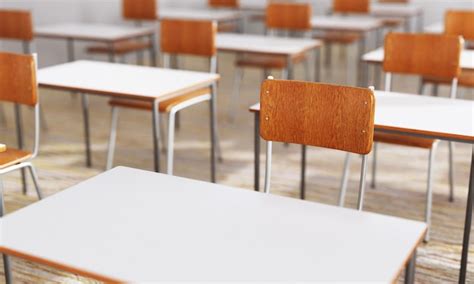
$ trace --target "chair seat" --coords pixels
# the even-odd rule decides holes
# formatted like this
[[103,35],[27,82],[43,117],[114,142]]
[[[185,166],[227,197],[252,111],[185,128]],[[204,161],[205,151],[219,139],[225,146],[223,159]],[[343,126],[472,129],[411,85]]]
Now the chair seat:
[[[177,97],[166,100],[159,103],[159,111],[163,113],[170,112],[172,108],[182,103],[187,101],[204,95],[211,94],[211,88],[204,88],[199,90],[182,95]],[[119,107],[139,109],[148,110],[152,111],[153,104],[150,102],[136,100],[126,99],[114,99],[109,100],[109,105]]]
[[408,146],[420,148],[431,149],[436,141],[437,140],[431,139],[423,138],[404,135],[392,134],[387,133],[375,132],[374,137],[374,142],[379,142],[383,143],[399,145],[404,146]]
[[131,40],[129,41],[122,41],[112,45],[96,45],[88,47],[87,50],[88,53],[103,54],[107,54],[114,53],[120,55],[139,51],[144,50],[150,48],[151,44],[148,42],[133,41]]
[[6,148],[8,149],[4,152],[0,153],[0,169],[2,169],[18,164],[27,160],[32,156],[32,153],[27,151],[20,150],[12,148]]
[[[460,77],[458,79],[458,84],[459,86],[468,87],[474,87],[474,71],[470,70],[469,71],[465,70],[464,69],[461,73]],[[439,84],[451,84],[451,80],[450,79],[446,79],[431,77],[424,77],[423,79],[426,83]]]
[[[249,54],[241,58],[236,60],[236,65],[240,67],[249,67],[269,69],[282,69],[287,67],[287,61],[286,57],[282,56],[272,55],[257,55]],[[306,59],[306,55],[303,53],[293,57],[293,65],[301,62]]]
[[355,42],[360,40],[361,36],[360,34],[356,33],[350,33],[346,32],[342,33],[336,32],[328,32],[323,34],[317,35],[316,34],[313,38],[321,40],[327,43],[342,44],[351,44]]

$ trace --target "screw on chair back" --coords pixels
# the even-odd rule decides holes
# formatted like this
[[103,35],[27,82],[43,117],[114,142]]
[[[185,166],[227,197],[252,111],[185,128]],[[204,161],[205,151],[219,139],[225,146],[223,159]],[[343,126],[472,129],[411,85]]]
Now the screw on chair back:
[[35,143],[32,157],[37,156],[39,141],[39,105],[36,74],[37,67],[36,60],[36,55],[25,55],[2,52],[0,52],[0,102],[9,102],[20,105],[30,106],[35,108]]
[[460,59],[464,41],[461,36],[449,35],[421,34],[395,33],[389,33],[385,39],[383,68],[386,73],[385,84],[385,91],[391,91],[391,75],[394,73],[448,79],[452,80],[451,91],[451,96],[453,99],[456,95],[457,84],[458,78],[461,72],[460,63]]
[[148,20],[152,21],[157,19],[157,13],[158,9],[157,4],[157,0],[122,0],[122,14],[124,19],[136,21],[143,21]]
[[351,13],[369,13],[370,9],[370,0],[333,0],[333,12],[336,13],[348,14]]
[[213,8],[238,8],[239,6],[239,0],[208,0],[208,5]]
[[474,10],[451,10],[446,12],[445,19],[445,34],[450,35],[458,35],[462,36],[465,40],[470,41],[474,41]]
[[33,27],[31,14],[29,11],[19,10],[8,10],[0,9],[0,39],[8,39],[25,41],[29,41],[33,40]]
[[371,151],[373,142],[375,98],[372,90],[368,89],[297,81],[273,80],[267,80],[262,84],[260,97],[261,105],[260,136],[267,141],[267,155],[265,185],[265,193],[270,191],[271,154],[272,141],[299,144],[334,149],[363,155],[363,163],[360,188],[359,209],[362,209],[362,198],[365,187],[366,157]]
[[271,2],[267,5],[266,12],[266,27],[269,29],[281,30],[304,31],[310,31],[312,28],[311,24],[312,12],[312,8],[311,4],[307,3],[283,2]]

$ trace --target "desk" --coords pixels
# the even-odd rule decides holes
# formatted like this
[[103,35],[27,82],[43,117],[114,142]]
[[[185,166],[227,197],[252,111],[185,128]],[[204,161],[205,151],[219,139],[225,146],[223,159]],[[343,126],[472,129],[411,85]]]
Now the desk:
[[319,81],[320,60],[319,49],[322,45],[322,42],[318,40],[306,39],[287,38],[255,35],[241,34],[219,33],[216,40],[216,46],[218,50],[223,52],[244,53],[249,53],[267,55],[282,56],[287,58],[286,62],[289,74],[289,78],[293,78],[293,73],[292,58],[299,55],[306,53],[312,50],[316,50],[316,65],[315,80]]
[[[445,98],[431,97],[380,91],[376,91],[376,104],[375,127],[377,131],[422,137],[470,144],[474,144],[474,121],[472,120],[474,111],[474,102],[463,100],[456,100]],[[474,146],[471,164],[470,180],[464,231],[463,248],[461,264],[460,281],[462,284],[466,277],[468,253],[470,236],[474,188]],[[260,154],[259,117],[260,105],[256,104],[249,108],[255,115],[255,190],[259,191],[259,162]]]
[[412,19],[417,19],[416,23],[418,31],[423,31],[423,9],[420,7],[405,4],[387,3],[375,3],[371,5],[370,11],[373,16],[381,18],[396,18],[394,19],[400,18],[405,21],[405,31],[408,32],[412,31],[411,27]]
[[[158,106],[159,102],[174,97],[196,90],[210,86],[212,90],[211,109],[211,160],[211,179],[215,182],[215,157],[216,129],[217,125],[216,118],[216,83],[221,77],[217,74],[165,69],[150,67],[88,61],[77,61],[74,62],[41,69],[38,72],[38,83],[40,87],[98,95],[131,99],[149,101],[154,102],[153,115],[153,135],[155,170],[159,172],[159,159],[160,153],[158,145],[159,125],[159,113]],[[86,151],[87,159],[91,160],[91,155],[88,112],[84,116]]]
[[3,152],[5,152],[7,148],[5,144],[0,144],[0,153]]
[[[67,46],[68,62],[75,61],[74,41],[86,41],[101,42],[109,45],[113,45],[121,41],[136,39],[146,37],[148,37],[151,43],[150,52],[151,53],[154,66],[156,66],[156,32],[154,27],[136,27],[115,25],[101,24],[75,23],[65,23],[61,24],[58,24],[35,27],[34,36],[40,38],[59,39],[67,41]],[[110,61],[113,61],[113,54],[110,54]]]
[[[384,48],[378,48],[378,49],[371,51],[367,53],[362,56],[362,61],[366,64],[364,73],[368,74],[369,72],[368,68],[369,64],[381,65],[384,60]],[[464,49],[461,54],[460,64],[461,68],[469,71],[474,70],[474,50],[470,50]],[[375,71],[375,82],[376,88],[380,88],[380,72]],[[369,86],[369,76],[365,76],[365,86]]]
[[242,22],[241,22],[244,17],[243,13],[239,11],[224,9],[199,9],[171,8],[163,8],[158,11],[158,19],[171,19],[190,20],[213,21],[217,22],[218,24],[222,24],[232,22],[237,22],[239,25],[239,30],[242,30]]
[[127,168],[119,167],[9,215],[1,219],[2,238],[0,252],[103,281],[140,282],[242,282],[246,281],[271,282],[313,281],[318,282],[394,282],[407,263],[414,264],[411,259],[426,230],[426,225],[418,222],[308,202],[176,177]]
[[[381,43],[381,38],[382,36],[380,32],[383,25],[383,21],[379,19],[375,19],[370,17],[358,16],[314,16],[311,21],[313,29],[317,31],[342,32],[358,33],[362,35],[362,38],[359,42],[359,58],[365,53],[368,47],[368,34],[372,32],[376,33],[375,48]],[[363,73],[364,69],[362,67],[363,65],[360,59],[358,61],[358,83],[361,87],[367,75]]]

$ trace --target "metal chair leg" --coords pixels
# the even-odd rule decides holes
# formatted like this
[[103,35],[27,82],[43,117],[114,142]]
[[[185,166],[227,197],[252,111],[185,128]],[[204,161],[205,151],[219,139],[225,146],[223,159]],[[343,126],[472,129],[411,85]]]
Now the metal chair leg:
[[419,91],[418,89],[418,94],[423,95],[424,95],[425,87],[425,83],[423,79],[421,81],[420,79]]
[[115,107],[112,107],[112,111],[111,124],[109,140],[108,146],[107,157],[106,170],[110,170],[113,166],[114,155],[116,143],[117,132],[118,116],[119,108]]
[[433,170],[433,166],[435,151],[436,146],[434,145],[432,149],[430,149],[429,154],[428,172],[427,187],[426,198],[425,219],[426,224],[427,222],[428,229],[424,239],[425,242],[428,242],[430,238],[431,223],[432,207],[432,188]]
[[449,177],[450,193],[449,200],[450,202],[454,202],[454,171],[455,173],[453,156],[454,154],[454,144],[453,142],[449,142]]
[[33,183],[35,187],[39,201],[40,200],[44,197],[43,196],[40,187],[39,188],[38,177],[36,171],[33,165],[31,164],[30,163],[27,167],[29,170],[32,177]]
[[236,110],[238,107],[239,98],[240,94],[240,89],[243,77],[243,69],[238,67],[235,69],[234,82],[234,88],[231,101],[229,106],[230,120],[233,122],[235,120],[236,114]]
[[168,132],[167,153],[167,174],[169,175],[173,175],[173,171],[174,147],[174,143],[175,123],[175,114],[176,114],[174,110],[171,110],[169,114],[168,121]]
[[345,158],[343,174],[341,182],[339,198],[338,205],[343,208],[345,202],[345,198],[347,190],[348,182],[350,171],[350,166],[351,154],[347,153]]
[[332,57],[332,45],[329,43],[328,42],[325,46],[325,65],[328,69],[331,65]]
[[359,186],[359,192],[357,209],[360,211],[362,211],[364,202],[366,182],[367,161],[368,156],[369,155],[363,155],[362,158],[361,170]]
[[306,163],[307,151],[307,147],[306,145],[302,145],[302,149],[301,166],[301,176],[300,195],[300,199],[305,200],[306,192]]
[[377,153],[378,143],[374,143],[373,152],[372,169],[372,175],[371,184],[371,188],[374,189],[376,188],[376,181],[377,163]]
[[311,78],[311,72],[309,62],[310,61],[306,60],[305,59],[304,64],[305,80],[308,82],[312,81]]

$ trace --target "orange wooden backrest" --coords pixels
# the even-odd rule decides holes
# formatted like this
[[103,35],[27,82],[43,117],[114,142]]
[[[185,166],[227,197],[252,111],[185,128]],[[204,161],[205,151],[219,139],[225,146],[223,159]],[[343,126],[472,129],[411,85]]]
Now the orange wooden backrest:
[[123,18],[129,20],[133,20],[137,21],[144,20],[157,20],[157,0],[122,0],[122,10]]
[[261,137],[268,141],[273,141],[300,144],[335,149],[364,155],[370,153],[373,143],[375,98],[372,90],[367,89],[298,81],[272,80],[266,80],[262,85],[260,98],[261,102]]
[[161,23],[161,51],[165,53],[176,54],[184,54],[210,57],[216,55],[216,41],[217,25],[210,21],[172,20],[163,20]]
[[208,4],[210,7],[217,8],[238,8],[239,6],[239,0],[208,0]]
[[33,55],[23,55],[10,53],[0,52],[0,101],[7,101],[20,104],[34,106],[37,102],[37,92],[36,69],[35,61]]
[[451,79],[458,77],[461,71],[460,66],[460,58],[463,45],[463,41],[460,36],[425,34],[391,33],[385,37],[385,53],[383,67],[384,71],[387,72],[425,76],[430,76]]
[[333,12],[336,13],[368,13],[370,9],[370,0],[333,0]]
[[474,41],[474,10],[455,10],[457,11],[451,10],[453,11],[447,11],[445,17],[445,33],[449,35],[458,35],[463,36],[463,38],[470,41]]
[[14,10],[6,10],[0,9],[0,38],[5,39],[10,39],[26,41],[31,41],[33,38],[33,30],[32,17],[30,11]]
[[266,14],[266,24],[267,28],[272,29],[297,30],[300,31],[304,31],[311,30],[312,6],[308,3],[277,2],[271,2],[267,5]]

